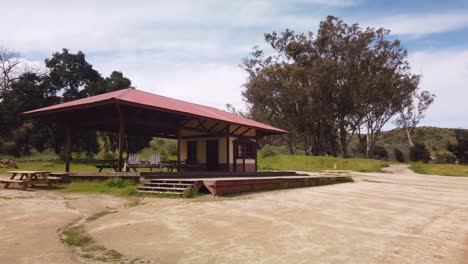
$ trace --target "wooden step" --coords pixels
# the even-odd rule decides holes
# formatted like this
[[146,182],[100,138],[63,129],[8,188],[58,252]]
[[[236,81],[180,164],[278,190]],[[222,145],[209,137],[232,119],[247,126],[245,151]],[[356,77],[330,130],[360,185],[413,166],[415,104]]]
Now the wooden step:
[[146,186],[139,186],[138,189],[153,190],[166,190],[175,191],[179,191],[183,192],[186,188],[169,187],[162,187]]
[[145,183],[142,185],[147,186],[165,187],[181,187],[185,188],[187,187],[194,186],[193,184],[189,184],[171,183]]
[[190,188],[194,188],[197,181],[189,180],[173,179],[175,180],[169,179],[149,179],[151,180],[146,180],[142,182],[142,183],[138,188],[138,192],[144,193],[163,194],[174,194],[181,195],[186,189]]
[[153,180],[148,180],[144,182],[159,183],[171,183],[188,184],[194,184],[197,182],[195,181],[179,180],[159,180],[151,179]]
[[179,192],[169,192],[153,191],[139,190],[140,193],[156,194],[170,194],[179,196],[183,194]]

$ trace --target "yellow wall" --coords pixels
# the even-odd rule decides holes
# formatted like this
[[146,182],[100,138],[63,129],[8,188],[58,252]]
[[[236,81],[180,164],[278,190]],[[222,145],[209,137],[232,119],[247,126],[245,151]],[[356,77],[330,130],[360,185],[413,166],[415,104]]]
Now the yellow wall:
[[[197,161],[201,163],[206,163],[206,140],[218,139],[219,163],[223,164],[226,163],[226,137],[220,137],[218,138],[211,138],[197,139],[189,140],[183,139],[180,144],[181,150],[181,155],[180,153],[181,161],[185,161],[187,158],[187,141],[197,141]],[[230,147],[229,145],[230,151],[230,164],[233,164],[234,159],[233,158],[233,143],[234,137],[229,138]]]
[[185,161],[187,158],[187,141],[185,140],[181,140],[180,143],[180,157],[181,161]]

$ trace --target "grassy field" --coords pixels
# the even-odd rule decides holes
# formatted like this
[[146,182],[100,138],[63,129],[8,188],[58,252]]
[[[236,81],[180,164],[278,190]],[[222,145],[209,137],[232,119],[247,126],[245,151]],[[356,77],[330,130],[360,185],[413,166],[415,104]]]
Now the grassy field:
[[131,196],[136,194],[136,185],[131,185],[131,184],[119,187],[114,187],[110,186],[105,183],[96,181],[97,182],[89,181],[78,181],[62,186],[65,188],[61,191],[68,192],[78,192],[101,193],[106,193],[115,195],[120,196]]
[[[382,172],[382,168],[387,167],[389,163],[381,160],[363,159],[352,158],[348,159],[329,157],[324,157],[297,155],[285,155],[280,154],[263,158],[259,154],[258,163],[258,168],[263,171],[274,170],[299,170],[303,171],[340,170],[350,170],[364,172]],[[65,166],[64,162],[56,157],[33,156],[23,158],[15,159],[19,170],[42,170],[56,172],[65,171]],[[417,173],[442,175],[451,176],[468,176],[468,166],[451,164],[434,164],[412,163],[411,169]],[[75,172],[98,172],[95,166],[100,161],[92,160],[78,159],[71,162],[71,170]],[[9,168],[0,168],[0,175],[6,175],[8,171],[16,169]],[[53,167],[43,166],[44,163],[52,163]],[[113,171],[111,168],[104,171]]]
[[[65,171],[65,166],[64,162],[59,160],[53,161],[49,161],[46,163],[53,163],[54,167],[42,166],[45,162],[41,161],[27,161],[17,160],[16,163],[19,170],[34,170],[51,171],[56,172]],[[71,167],[72,171],[79,171],[77,172],[86,171],[92,171],[96,172],[97,170],[94,162],[84,161],[76,161],[71,163],[70,167]],[[8,171],[17,170],[17,169],[7,168],[0,168],[0,174],[4,174]]]
[[387,162],[378,160],[364,159],[348,159],[329,157],[306,156],[300,155],[276,155],[263,158],[259,157],[258,161],[260,170],[291,170],[310,171],[333,170],[333,169],[340,170],[350,170],[364,172],[382,172],[382,168],[390,165]]
[[424,174],[440,175],[449,176],[464,176],[468,177],[468,166],[464,165],[446,164],[426,164],[418,162],[419,163],[412,163],[410,169],[417,173]]

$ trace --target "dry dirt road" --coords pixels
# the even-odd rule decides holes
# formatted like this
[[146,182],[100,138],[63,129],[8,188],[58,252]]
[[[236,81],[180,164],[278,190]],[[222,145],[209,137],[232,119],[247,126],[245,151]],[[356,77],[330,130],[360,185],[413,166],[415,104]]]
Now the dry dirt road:
[[[156,263],[422,263],[468,263],[468,178],[421,175],[415,174],[403,166],[392,166],[389,170],[394,173],[370,173],[354,175],[356,182],[336,185],[266,192],[227,198],[200,198],[189,200],[180,200],[145,198],[144,204],[133,207],[121,207],[117,213],[107,215],[85,225],[87,232],[103,246],[117,250],[127,256],[149,259]],[[26,192],[26,199],[22,191],[0,190],[0,263],[72,263],[80,261],[59,239],[58,229],[92,211],[101,210],[106,206],[119,208],[125,200],[103,195],[65,195],[49,192]],[[13,194],[21,197],[16,199],[8,199]]]

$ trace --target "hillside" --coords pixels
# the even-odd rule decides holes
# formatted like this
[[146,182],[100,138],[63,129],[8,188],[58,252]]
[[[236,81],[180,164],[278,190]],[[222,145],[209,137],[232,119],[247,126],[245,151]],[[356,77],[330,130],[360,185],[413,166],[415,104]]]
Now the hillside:
[[[428,127],[419,127],[415,129],[413,140],[415,142],[424,143],[433,156],[437,153],[447,152],[447,144],[455,144],[457,141],[455,137],[455,129],[448,128]],[[409,148],[404,130],[400,128],[397,128],[392,130],[383,132],[377,141],[377,145],[383,146],[387,151],[391,160],[393,160],[394,156],[393,152],[395,148],[397,148],[404,153],[406,159],[408,158]]]

